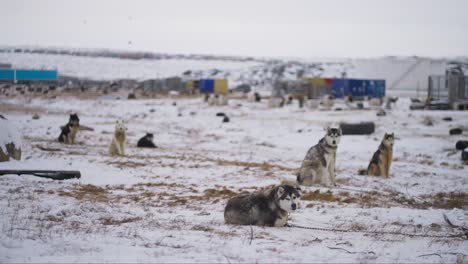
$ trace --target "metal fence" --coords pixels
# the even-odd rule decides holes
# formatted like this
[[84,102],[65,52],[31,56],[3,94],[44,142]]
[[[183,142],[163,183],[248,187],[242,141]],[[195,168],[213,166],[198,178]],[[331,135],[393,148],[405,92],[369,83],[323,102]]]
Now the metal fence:
[[435,100],[446,101],[451,104],[457,101],[461,101],[468,100],[468,77],[464,76],[450,75],[445,76],[441,75],[430,75],[428,82],[428,97]]

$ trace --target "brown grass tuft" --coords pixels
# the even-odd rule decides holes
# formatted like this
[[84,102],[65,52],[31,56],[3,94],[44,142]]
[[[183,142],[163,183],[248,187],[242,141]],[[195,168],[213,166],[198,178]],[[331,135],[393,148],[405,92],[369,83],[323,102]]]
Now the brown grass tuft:
[[214,189],[206,189],[204,192],[204,197],[208,199],[217,198],[230,198],[239,194],[224,187],[220,190]]
[[129,161],[110,161],[106,163],[110,165],[114,165],[118,168],[133,168],[142,167],[148,165],[145,163]]
[[317,191],[309,192],[304,194],[301,199],[303,200],[310,201],[315,201],[334,202],[339,202],[340,200],[340,198],[336,196],[334,196],[332,192],[330,190],[324,193],[321,193],[320,190],[315,190]]
[[451,209],[455,208],[464,209],[468,207],[468,193],[457,192],[443,193],[445,192],[440,192],[434,195],[424,195],[421,197],[425,200],[424,205],[428,208],[430,207],[442,209]]
[[93,185],[87,184],[89,185],[80,185],[80,186],[77,190],[71,191],[59,191],[59,196],[71,197],[81,201],[104,202],[108,202],[109,200],[109,192],[105,189],[101,187]]
[[127,223],[134,222],[142,220],[142,218],[141,217],[125,218],[121,220],[119,220],[108,217],[109,218],[101,218],[100,220],[102,225],[119,225]]
[[266,162],[260,163],[255,162],[235,161],[223,160],[217,159],[219,160],[212,160],[214,161],[220,166],[235,166],[247,168],[258,168],[265,171],[269,171],[273,169],[277,169],[285,171],[293,171],[297,170],[292,168],[281,166],[282,165],[271,164]]

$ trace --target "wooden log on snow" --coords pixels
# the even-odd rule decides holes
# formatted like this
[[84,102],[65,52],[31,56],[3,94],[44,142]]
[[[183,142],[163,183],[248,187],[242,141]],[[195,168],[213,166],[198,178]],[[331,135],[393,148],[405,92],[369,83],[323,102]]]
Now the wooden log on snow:
[[14,175],[31,175],[39,177],[52,179],[55,180],[63,180],[67,179],[80,178],[82,174],[78,171],[72,171],[50,170],[0,170],[0,176],[5,175],[13,174]]

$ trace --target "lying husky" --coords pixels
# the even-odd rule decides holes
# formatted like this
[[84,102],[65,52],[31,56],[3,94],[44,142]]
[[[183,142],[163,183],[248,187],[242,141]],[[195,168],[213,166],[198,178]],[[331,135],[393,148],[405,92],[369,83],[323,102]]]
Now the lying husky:
[[75,142],[76,135],[79,129],[79,121],[80,121],[76,113],[70,115],[68,123],[64,126],[61,127],[61,133],[58,138],[58,141],[67,144],[74,144]]
[[394,137],[394,133],[388,134],[386,132],[378,149],[374,154],[367,169],[361,170],[359,172],[360,175],[381,176],[389,177],[389,172],[392,161],[393,153]]
[[337,146],[339,144],[342,132],[340,128],[332,128],[328,127],[326,135],[314,146],[309,149],[303,161],[299,172],[297,176],[297,181],[299,184],[308,186],[316,184],[327,185],[336,185],[335,180],[335,167]]
[[226,224],[249,225],[272,226],[280,227],[286,225],[289,211],[290,212],[297,209],[297,204],[301,194],[301,188],[289,185],[281,185],[263,193],[256,193],[240,195],[230,199],[225,207],[224,216]]
[[114,135],[113,139],[109,148],[109,154],[112,156],[119,155],[123,156],[124,154],[124,147],[126,140],[126,128],[123,121],[118,120],[116,123],[115,128]]
[[138,142],[137,143],[137,147],[146,148],[157,148],[157,147],[153,142],[153,137],[154,137],[152,133],[147,133],[144,137],[140,138]]

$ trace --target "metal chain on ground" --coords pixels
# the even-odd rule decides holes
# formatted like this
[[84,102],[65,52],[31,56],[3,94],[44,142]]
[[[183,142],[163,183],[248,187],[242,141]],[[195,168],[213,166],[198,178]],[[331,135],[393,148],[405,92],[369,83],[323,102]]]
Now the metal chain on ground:
[[352,233],[360,233],[373,234],[394,235],[400,235],[414,237],[418,237],[439,238],[457,238],[468,239],[468,236],[465,234],[461,234],[441,235],[437,235],[417,234],[403,233],[399,232],[385,231],[379,231],[357,230],[349,230],[341,229],[327,228],[313,227],[309,227],[292,224],[287,224],[286,227],[291,227],[305,229],[323,231],[331,232]]

